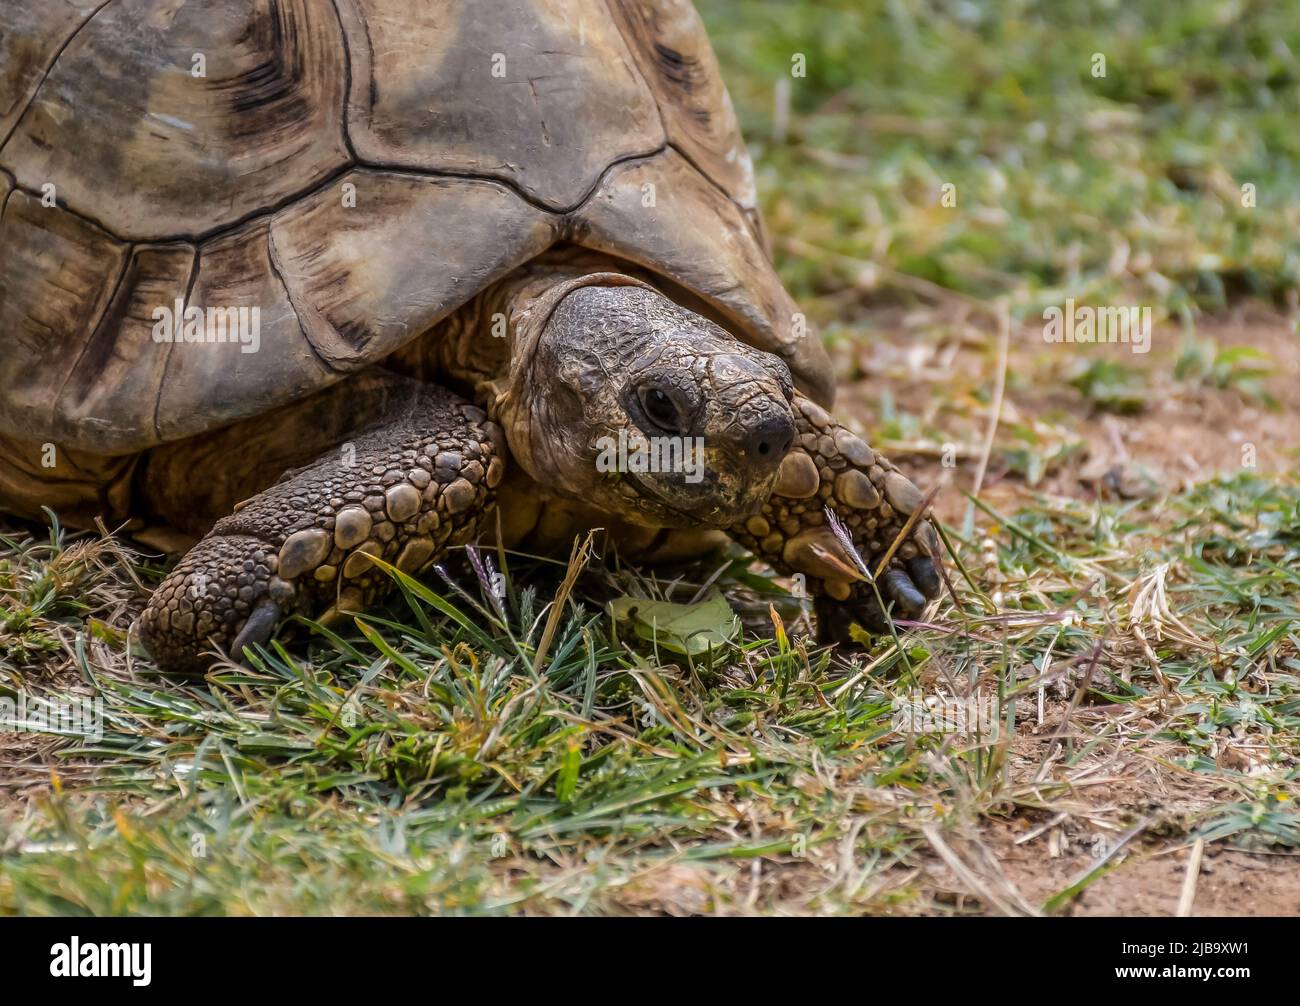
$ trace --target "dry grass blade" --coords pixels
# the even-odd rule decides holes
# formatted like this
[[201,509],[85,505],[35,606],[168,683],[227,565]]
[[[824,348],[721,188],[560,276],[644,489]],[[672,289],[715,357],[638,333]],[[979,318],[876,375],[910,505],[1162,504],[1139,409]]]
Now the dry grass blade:
[[1135,580],[1128,592],[1128,608],[1127,627],[1138,640],[1148,660],[1155,670],[1159,671],[1159,661],[1150,644],[1145,629],[1150,628],[1156,640],[1173,639],[1186,646],[1198,648],[1207,652],[1218,652],[1218,648],[1195,632],[1169,608],[1166,583],[1171,567],[1171,563],[1161,563],[1149,572]]
[[1176,917],[1189,917],[1194,903],[1205,843],[1204,838],[1198,837],[1194,843],[1189,858],[1176,911]]
[[[909,537],[916,526],[924,517],[941,487],[937,483],[925,493],[920,503],[910,515],[896,536],[877,563],[874,575],[877,579],[884,573],[897,550]],[[925,543],[926,550],[930,552],[930,543]]]
[[994,876],[988,879],[980,877],[948,844],[934,825],[927,824],[921,827],[922,833],[935,851],[971,892],[1005,916],[1025,917],[1042,914],[1026,903],[1000,872],[995,870]]
[[538,675],[552,643],[566,604],[578,579],[590,558],[592,545],[596,531],[592,529],[580,543],[576,539],[566,568],[566,574],[556,594],[532,663],[532,673]]
[[995,383],[988,422],[970,495],[978,497],[983,485],[998,426],[1001,419],[1004,397],[1009,356],[1010,334],[1010,319],[1006,303],[1000,301],[996,306],[996,316],[999,330],[998,339],[998,352],[995,375]]

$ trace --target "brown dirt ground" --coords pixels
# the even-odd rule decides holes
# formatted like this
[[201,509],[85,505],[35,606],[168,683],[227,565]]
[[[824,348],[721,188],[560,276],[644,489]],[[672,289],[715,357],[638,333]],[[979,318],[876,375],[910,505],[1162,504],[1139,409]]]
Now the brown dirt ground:
[[[1257,469],[1265,473],[1300,469],[1300,342],[1295,319],[1268,306],[1247,303],[1219,317],[1199,320],[1195,334],[1220,346],[1250,346],[1267,354],[1274,372],[1262,384],[1278,405],[1273,409],[1237,390],[1175,379],[1174,367],[1184,335],[1173,323],[1155,328],[1149,355],[1134,355],[1124,346],[1048,346],[1034,326],[1011,330],[1005,396],[997,444],[1007,443],[1001,432],[1018,424],[1040,424],[1048,449],[1065,439],[1080,440],[1082,448],[1048,470],[1033,491],[1079,498],[1158,495],[1241,469],[1244,444],[1253,444]],[[911,413],[958,448],[956,467],[941,467],[939,440],[869,438],[924,487],[943,482],[935,507],[946,521],[959,522],[969,505],[957,489],[971,489],[987,423],[987,406],[996,373],[996,339],[990,337],[991,319],[972,318],[968,329],[948,305],[930,318],[913,311],[873,317],[873,327],[889,334],[838,356],[843,382],[836,413],[860,419],[863,433],[881,428],[881,387],[889,387],[896,413]],[[1204,776],[1185,781],[1152,751],[1143,751],[1139,763],[1112,764],[1070,793],[1071,813],[1055,825],[1045,813],[1019,807],[1001,826],[971,836],[986,855],[961,856],[969,864],[984,863],[993,889],[1004,886],[1035,906],[1095,867],[1094,847],[1125,830],[1119,823],[1158,814],[1167,821],[1216,799]],[[1300,855],[1230,848],[1222,842],[1206,848],[1191,915],[1300,915]],[[1191,844],[1157,837],[1162,821],[1152,817],[1149,828],[1114,857],[1120,865],[1088,886],[1067,911],[1079,915],[1173,915],[1183,884]],[[1067,382],[1087,352],[1141,371],[1147,390],[1142,410],[1130,415],[1102,412]],[[980,497],[1007,514],[1032,496],[1021,475],[998,462],[995,448]],[[1050,707],[1044,726],[1021,734],[1011,768],[1037,766],[1054,727]],[[933,879],[953,891],[968,890],[936,856]],[[919,339],[910,330],[966,333]]]
[[[1295,320],[1267,306],[1251,303],[1196,324],[1196,335],[1222,346],[1249,346],[1268,354],[1274,373],[1262,383],[1278,404],[1274,410],[1236,390],[1176,380],[1173,371],[1184,334],[1172,322],[1155,328],[1149,355],[1133,355],[1127,347],[1046,345],[1037,327],[1012,328],[1000,434],[1017,425],[1039,425],[1046,449],[1071,440],[1081,441],[1084,448],[1048,470],[1037,490],[1066,496],[1143,495],[1182,488],[1242,468],[1244,444],[1254,444],[1257,471],[1271,472],[1300,469],[1300,343]],[[865,432],[877,428],[882,414],[880,388],[888,387],[898,412],[910,413],[944,432],[945,442],[956,445],[956,468],[942,468],[940,441],[874,439],[876,444],[925,488],[939,480],[945,487],[935,504],[946,520],[959,517],[967,506],[961,494],[946,487],[970,490],[985,433],[987,410],[975,393],[991,391],[997,362],[986,319],[976,317],[968,324],[903,312],[875,316],[873,327],[889,335],[838,355],[837,364],[848,381],[842,382],[836,412],[859,420]],[[1080,364],[1100,357],[1143,373],[1146,382],[1145,407],[1131,415],[1100,411],[1067,381]],[[998,461],[995,449],[981,495],[996,506],[1023,498],[1024,481]],[[938,340],[912,337],[906,330],[931,324],[959,334]]]
[[[1114,848],[1113,868],[1091,882],[1061,910],[1075,916],[1173,916],[1177,910],[1193,845],[1186,837],[1193,813],[1234,798],[1228,786],[1177,768],[1173,744],[1097,757],[1080,765],[1067,792],[1053,796],[1050,812],[1036,808],[1033,786],[1012,785],[1017,798],[1002,821],[970,832],[965,847],[953,849],[989,890],[1004,893],[1008,904],[1038,906],[1100,866],[1107,851]],[[1237,847],[1231,839],[1205,845],[1189,914],[1193,916],[1300,916],[1300,854],[1281,849]],[[1066,702],[1048,703],[1041,727],[1032,715],[1020,718],[1009,773],[1011,780],[1025,779],[1058,743],[1057,733],[1066,712]],[[948,865],[936,858],[926,865],[937,890],[970,891],[971,883],[956,876]],[[1092,728],[1124,711],[1101,706],[1074,714]],[[1119,844],[1137,821],[1140,825],[1127,844]]]
[[[1218,845],[1209,845],[1204,852],[1190,915],[1194,917],[1229,916],[1300,916],[1300,855],[1241,851]],[[1126,916],[1175,915],[1191,854],[1189,845],[1167,847],[1154,843],[1137,848],[1118,868],[1091,884],[1074,902],[1069,914],[1077,916]],[[1087,851],[1063,854],[1058,860],[1046,859],[1030,845],[1004,848],[1001,861],[1006,876],[1030,901],[1041,901],[1091,869],[1094,862]]]

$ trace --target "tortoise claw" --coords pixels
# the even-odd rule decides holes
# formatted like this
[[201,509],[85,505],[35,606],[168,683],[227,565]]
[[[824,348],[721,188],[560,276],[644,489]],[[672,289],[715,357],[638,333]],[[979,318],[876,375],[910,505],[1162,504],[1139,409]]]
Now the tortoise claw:
[[935,561],[928,556],[919,556],[907,561],[907,569],[911,580],[927,599],[932,600],[939,596],[941,589],[941,579]]
[[886,600],[893,602],[898,613],[909,617],[919,615],[924,609],[927,603],[926,598],[903,569],[891,568],[884,573],[880,580],[882,593]]
[[241,662],[245,661],[244,652],[246,648],[256,645],[265,645],[270,639],[282,615],[281,607],[268,597],[257,604],[230,645],[230,657]]

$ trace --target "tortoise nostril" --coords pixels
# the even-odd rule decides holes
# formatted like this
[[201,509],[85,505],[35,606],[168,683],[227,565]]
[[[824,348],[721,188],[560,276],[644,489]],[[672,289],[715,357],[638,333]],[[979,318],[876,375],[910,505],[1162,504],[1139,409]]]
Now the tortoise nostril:
[[794,430],[792,420],[787,415],[776,415],[767,417],[753,427],[748,433],[743,446],[750,457],[761,463],[764,467],[773,466],[783,460],[793,444]]

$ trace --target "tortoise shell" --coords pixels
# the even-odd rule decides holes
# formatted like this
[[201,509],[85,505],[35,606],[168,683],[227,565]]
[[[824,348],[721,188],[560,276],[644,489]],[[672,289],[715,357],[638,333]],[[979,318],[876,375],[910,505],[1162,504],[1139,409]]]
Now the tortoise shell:
[[[493,282],[562,241],[584,246],[651,270],[701,299],[738,337],[787,359],[803,389],[826,405],[832,392],[829,363],[817,339],[806,338],[766,252],[748,156],[701,20],[684,0],[7,0],[0,59],[0,432],[106,455],[126,454],[195,435],[284,404],[378,361],[428,330]],[[256,353],[235,342],[177,342],[158,337],[159,308],[260,308],[260,338]]]

